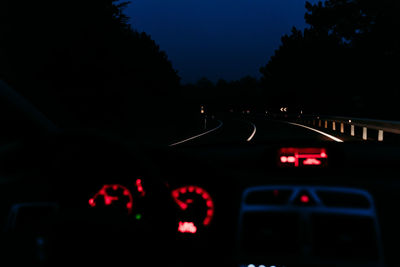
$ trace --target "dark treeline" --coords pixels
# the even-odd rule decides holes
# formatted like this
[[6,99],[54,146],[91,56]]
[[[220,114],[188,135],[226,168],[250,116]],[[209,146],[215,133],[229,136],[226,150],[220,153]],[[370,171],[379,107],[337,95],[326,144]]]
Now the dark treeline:
[[119,125],[153,114],[162,115],[164,106],[175,107],[171,103],[178,92],[180,79],[166,55],[147,34],[138,32],[132,29],[123,10],[127,3],[120,3],[115,0],[62,0],[58,1],[48,0],[37,1],[19,0],[1,0],[0,5],[0,77],[37,106],[50,118],[62,124],[76,126],[97,127]]
[[197,104],[205,104],[209,110],[218,111],[227,111],[232,109],[235,111],[243,110],[249,108],[253,109],[257,108],[262,109],[266,107],[264,90],[261,86],[260,81],[250,76],[246,76],[238,80],[228,81],[221,79],[214,83],[206,78],[204,77],[192,84],[187,84],[182,86],[182,96],[188,103]]
[[399,70],[400,48],[399,44],[400,20],[400,2],[396,0],[329,0],[324,3],[320,2],[313,5],[307,2],[305,18],[309,26],[303,31],[293,28],[292,33],[282,37],[282,44],[265,67],[261,68],[263,86],[268,90],[268,97],[278,102],[286,102],[303,105],[310,112],[383,118],[400,119],[400,112],[397,106],[398,98],[400,94]]
[[400,67],[399,41],[400,23],[400,2],[396,0],[329,0],[312,5],[307,1],[305,19],[308,25],[303,31],[293,28],[291,33],[282,37],[280,46],[265,66],[260,69],[262,76],[259,82],[249,77],[229,83],[221,81],[214,85],[203,78],[197,84],[187,85],[187,90],[199,95],[201,90],[208,93],[203,96],[202,102],[217,103],[226,106],[230,103],[250,103],[262,110],[266,106],[278,112],[280,106],[288,106],[297,112],[303,110],[308,114],[313,113],[395,119],[400,119],[400,111],[397,104],[400,94],[400,83],[399,79]]
[[127,121],[136,122],[140,119],[148,120],[149,116],[161,120],[165,117],[172,118],[174,114],[186,114],[191,110],[198,113],[199,104],[207,104],[211,107],[225,111],[233,107],[276,110],[281,106],[289,106],[291,110],[303,110],[307,113],[315,113],[400,119],[397,103],[399,95],[399,47],[400,2],[396,0],[330,0],[312,5],[307,2],[305,18],[309,26],[303,31],[293,28],[291,33],[282,37],[280,46],[265,66],[260,69],[262,75],[260,80],[250,77],[228,82],[221,80],[214,84],[204,78],[193,84],[180,86],[180,78],[165,54],[147,34],[135,31],[128,22],[128,18],[123,12],[126,5],[115,0],[67,0],[55,1],[1,0],[0,5],[0,77],[35,104],[54,121],[89,126],[125,125]]

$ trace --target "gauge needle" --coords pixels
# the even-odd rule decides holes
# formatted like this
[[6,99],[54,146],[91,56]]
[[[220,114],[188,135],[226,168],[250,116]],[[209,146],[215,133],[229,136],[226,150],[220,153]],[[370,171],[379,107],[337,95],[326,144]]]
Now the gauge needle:
[[114,196],[110,196],[106,195],[104,198],[105,205],[111,205],[112,202],[118,200],[118,197]]
[[179,206],[182,210],[186,210],[188,208],[189,204],[193,203],[193,200],[192,199],[188,199],[184,202],[178,199],[175,199],[175,201]]

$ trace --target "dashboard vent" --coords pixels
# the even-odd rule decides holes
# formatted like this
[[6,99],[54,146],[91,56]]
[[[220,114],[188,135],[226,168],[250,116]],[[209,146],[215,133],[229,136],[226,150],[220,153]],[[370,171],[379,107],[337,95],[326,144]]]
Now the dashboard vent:
[[328,207],[352,208],[357,208],[368,209],[372,206],[371,205],[370,201],[364,196],[360,194],[332,191],[318,191],[317,193],[323,204]]
[[300,245],[300,240],[299,227],[300,219],[298,213],[285,213],[279,212],[273,213],[248,213],[244,215],[243,222],[243,241],[241,244],[241,249],[252,255],[253,254],[261,254],[268,257],[285,256],[289,255],[293,256],[301,254]]
[[299,261],[306,259],[303,266],[314,266],[310,262],[318,266],[379,266],[383,266],[383,248],[379,225],[372,195],[367,191],[362,189],[330,186],[284,185],[268,185],[247,188],[243,193],[238,225],[239,231],[237,240],[239,263],[260,262],[285,262],[285,266],[298,265]]
[[334,258],[340,260],[371,260],[376,261],[379,257],[378,251],[379,253],[377,235],[373,218],[361,216],[330,214],[313,214],[311,218],[312,224],[314,226],[313,233],[313,243],[314,241],[313,252],[316,257],[330,259]]
[[279,189],[275,189],[273,190],[259,191],[255,191],[248,194],[246,198],[246,204],[255,205],[284,205],[288,204],[290,196],[291,196],[292,192],[292,190],[288,190],[284,189],[280,190]]

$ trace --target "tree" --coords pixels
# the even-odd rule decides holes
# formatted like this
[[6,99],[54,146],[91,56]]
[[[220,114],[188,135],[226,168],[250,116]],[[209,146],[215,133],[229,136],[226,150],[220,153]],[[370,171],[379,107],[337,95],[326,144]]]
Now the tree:
[[57,121],[61,116],[68,117],[70,113],[76,115],[69,120],[73,122],[80,121],[85,125],[106,123],[131,119],[134,114],[146,108],[145,114],[172,98],[179,86],[179,78],[167,56],[147,34],[138,32],[132,29],[123,10],[128,3],[120,3],[116,0],[73,0],[51,1],[5,0],[0,3],[0,78],[12,85],[15,89],[27,97]]
[[228,81],[222,79],[218,80],[215,84],[206,78],[204,77],[199,80],[194,84],[188,84],[183,86],[184,95],[186,96],[185,101],[190,102],[197,105],[202,104],[207,104],[208,110],[219,111],[226,111],[232,108],[236,109],[241,108],[244,106],[253,108],[261,103],[264,108],[265,104],[263,98],[263,91],[259,80],[250,76],[246,76],[238,80]]
[[[282,37],[282,43],[265,67],[261,68],[263,86],[277,102],[281,102],[304,105],[318,113],[326,112],[338,114],[380,116],[392,115],[394,110],[386,109],[394,104],[392,99],[397,98],[399,84],[396,73],[400,70],[397,63],[399,59],[399,42],[396,32],[400,27],[398,15],[400,11],[399,1],[389,0],[382,1],[366,0],[330,0],[314,4],[306,3],[306,10],[305,19],[309,26],[303,31],[293,28],[292,33]],[[371,94],[367,91],[375,92]]]

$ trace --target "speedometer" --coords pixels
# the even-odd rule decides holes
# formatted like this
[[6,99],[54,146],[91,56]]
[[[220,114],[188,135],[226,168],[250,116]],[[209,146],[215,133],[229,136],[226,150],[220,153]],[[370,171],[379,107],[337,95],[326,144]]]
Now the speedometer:
[[178,205],[180,209],[179,216],[178,214],[180,220],[178,230],[179,232],[188,233],[196,233],[198,226],[208,226],[211,222],[214,215],[214,203],[210,195],[207,191],[200,187],[191,185],[178,188],[172,191],[172,196],[175,201]]
[[133,198],[130,190],[123,186],[118,184],[108,184],[110,185],[105,185],[89,200],[89,204],[91,207],[108,206],[112,206],[113,208],[118,207],[127,211],[128,215],[132,212],[133,206]]
[[[141,210],[141,205],[136,205],[141,202],[142,198],[144,198],[146,194],[142,183],[142,179],[138,178],[135,182],[135,184],[130,186],[131,190],[127,187],[120,184],[109,184],[103,185],[101,189],[89,199],[89,206],[93,208],[106,208],[104,207],[110,208],[114,210],[121,210],[129,214],[135,212],[135,216],[138,221],[142,217]],[[135,206],[133,205],[135,201]]]

